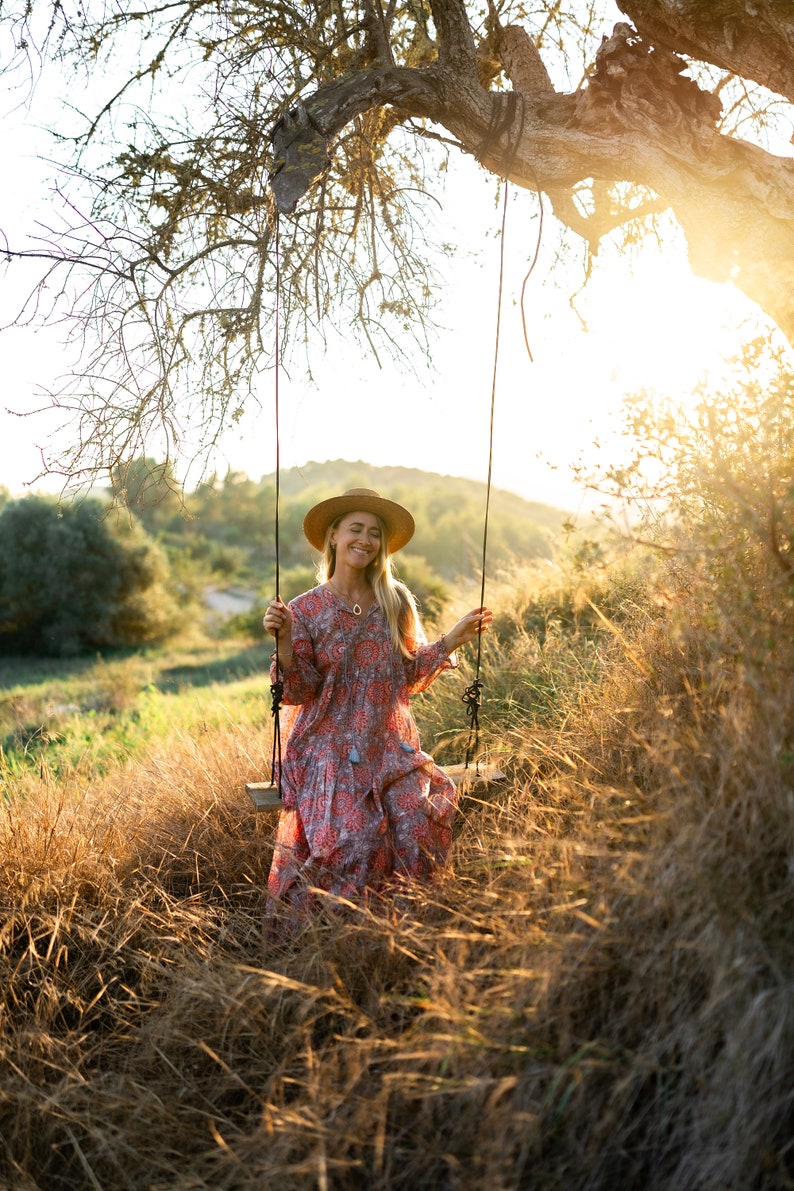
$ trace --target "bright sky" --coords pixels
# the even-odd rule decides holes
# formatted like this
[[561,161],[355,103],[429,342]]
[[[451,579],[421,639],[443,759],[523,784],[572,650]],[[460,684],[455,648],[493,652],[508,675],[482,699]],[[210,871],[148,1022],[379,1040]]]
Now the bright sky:
[[[688,268],[682,237],[672,235],[662,248],[650,243],[631,260],[606,246],[585,292],[575,300],[587,330],[569,302],[581,281],[581,266],[549,271],[558,241],[548,212],[540,261],[528,283],[526,307],[532,363],[525,351],[518,298],[537,239],[537,196],[513,190],[506,233],[507,257],[495,416],[493,483],[523,496],[575,510],[593,503],[572,480],[570,465],[615,451],[614,436],[623,395],[643,386],[678,395],[687,394],[701,374],[739,344],[742,324],[757,312],[737,290],[693,278]],[[485,480],[488,466],[488,440],[498,280],[500,210],[495,207],[493,180],[468,159],[452,169],[444,202],[445,237],[461,246],[444,264],[445,283],[436,317],[441,328],[431,342],[432,363],[419,360],[415,376],[387,363],[383,369],[337,340],[313,365],[316,382],[281,376],[281,467],[338,458],[412,467]],[[42,395],[64,367],[58,326],[36,330],[11,328],[0,336],[4,383],[0,423],[0,483],[19,494],[40,472],[39,450],[58,421],[49,413],[19,418],[8,410],[27,412],[48,404]],[[46,213],[46,168],[35,155],[46,152],[46,141],[18,111],[0,126],[0,144],[5,176],[16,180],[0,194],[0,228],[16,239],[38,211]],[[273,470],[273,376],[263,373],[259,396],[262,407],[225,436],[219,470],[228,465],[256,478]],[[14,266],[0,290],[0,318],[7,323],[24,292],[24,271]],[[57,491],[58,481],[40,480],[35,487]]]

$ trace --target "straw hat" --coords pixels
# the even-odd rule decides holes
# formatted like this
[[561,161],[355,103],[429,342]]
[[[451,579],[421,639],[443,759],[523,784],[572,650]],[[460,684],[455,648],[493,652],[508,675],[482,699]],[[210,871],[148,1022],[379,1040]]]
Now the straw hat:
[[306,538],[317,550],[322,551],[328,527],[339,517],[345,514],[360,511],[378,515],[386,525],[388,550],[392,553],[404,547],[414,534],[415,522],[409,511],[399,504],[383,497],[372,489],[354,488],[346,491],[340,496],[324,500],[311,508],[304,518],[303,528]]

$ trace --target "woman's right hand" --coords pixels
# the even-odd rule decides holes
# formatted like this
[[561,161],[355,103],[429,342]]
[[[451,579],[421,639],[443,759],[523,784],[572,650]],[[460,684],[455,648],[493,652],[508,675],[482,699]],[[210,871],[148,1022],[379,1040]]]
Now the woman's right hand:
[[263,619],[263,625],[266,631],[273,637],[278,636],[279,645],[291,646],[291,613],[279,596],[269,604]]

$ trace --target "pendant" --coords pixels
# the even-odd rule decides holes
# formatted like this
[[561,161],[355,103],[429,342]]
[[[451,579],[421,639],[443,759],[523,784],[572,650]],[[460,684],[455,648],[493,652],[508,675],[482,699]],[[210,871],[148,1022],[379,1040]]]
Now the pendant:
[[360,761],[360,756],[356,747],[352,746],[349,751],[348,755],[349,759],[352,764],[358,764]]
[[352,610],[355,616],[360,616],[362,612],[362,608],[358,603],[354,603]]

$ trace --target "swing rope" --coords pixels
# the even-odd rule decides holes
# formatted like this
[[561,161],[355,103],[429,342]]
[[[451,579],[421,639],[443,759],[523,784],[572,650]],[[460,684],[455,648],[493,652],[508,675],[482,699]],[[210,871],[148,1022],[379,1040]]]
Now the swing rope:
[[[275,591],[277,599],[280,593],[280,434],[279,421],[280,323],[281,266],[280,257],[280,235],[279,212],[276,208],[274,237],[275,245],[275,342],[274,365],[275,372],[274,393],[275,417],[275,506],[274,529],[275,566]],[[280,715],[284,687],[280,675],[279,652],[279,632],[275,632],[275,680],[271,684],[271,713],[273,717],[273,744],[271,760],[271,788],[276,784],[276,771],[278,774],[278,797],[282,799],[282,751]]]
[[[482,546],[480,608],[485,605],[487,547],[492,480],[495,404],[500,336],[505,254],[505,235],[509,184],[505,177],[500,241],[500,257],[495,338],[490,409],[488,462]],[[482,655],[482,628],[480,624],[477,637],[477,648],[474,681],[465,689],[462,699],[470,722],[464,769],[468,769],[472,757],[477,757],[476,768],[479,774],[479,717],[483,684],[480,678]]]
[[[485,605],[485,596],[488,529],[492,481],[495,402],[500,338],[505,258],[505,238],[509,183],[508,179],[524,128],[525,116],[524,96],[514,92],[508,92],[504,97],[504,102],[494,106],[484,138],[474,156],[481,162],[487,149],[496,144],[503,133],[508,132],[508,142],[503,173],[504,191],[501,224],[500,257],[490,415],[488,463],[482,549],[480,607]],[[477,757],[476,771],[479,775],[479,716],[483,684],[480,677],[482,654],[482,627],[478,632],[477,649],[474,680],[465,689],[462,698],[470,722],[464,769],[468,769],[472,756]],[[526,286],[539,258],[542,236],[544,211],[540,184],[535,171],[530,162],[540,204],[538,232],[534,254],[522,283],[520,305],[524,343],[530,362],[534,362],[528,338],[525,305]],[[515,117],[520,97],[521,103],[519,130],[511,145],[509,138],[509,129]],[[500,115],[499,106],[505,108]]]

